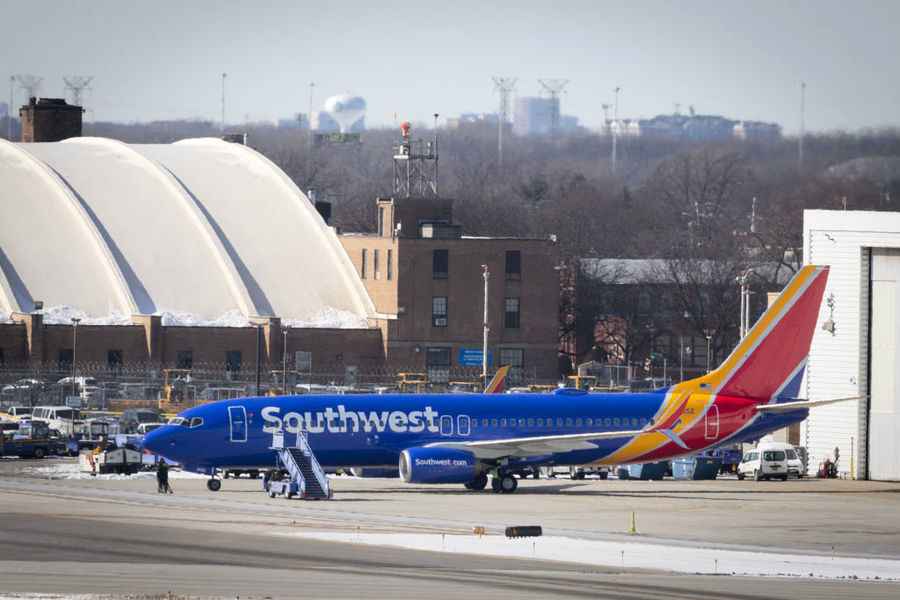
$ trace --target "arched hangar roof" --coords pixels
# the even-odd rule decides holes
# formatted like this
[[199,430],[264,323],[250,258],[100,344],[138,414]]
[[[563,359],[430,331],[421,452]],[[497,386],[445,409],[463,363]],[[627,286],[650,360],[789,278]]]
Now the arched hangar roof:
[[69,306],[89,316],[152,314],[182,315],[198,323],[231,317],[279,316],[287,321],[314,322],[324,315],[363,324],[375,309],[332,229],[327,226],[303,192],[275,165],[251,148],[215,139],[192,139],[170,144],[126,144],[108,139],[87,137],[55,143],[14,144],[0,140],[0,312],[30,312],[37,298],[49,306]]

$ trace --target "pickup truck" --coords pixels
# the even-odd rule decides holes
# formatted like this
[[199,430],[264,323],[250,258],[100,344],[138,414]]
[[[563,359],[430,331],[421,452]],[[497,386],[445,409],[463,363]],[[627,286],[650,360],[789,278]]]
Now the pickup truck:
[[65,452],[65,444],[56,439],[50,438],[49,429],[44,423],[34,422],[28,426],[0,433],[0,456],[17,456],[21,458],[43,458],[50,455],[57,455]]

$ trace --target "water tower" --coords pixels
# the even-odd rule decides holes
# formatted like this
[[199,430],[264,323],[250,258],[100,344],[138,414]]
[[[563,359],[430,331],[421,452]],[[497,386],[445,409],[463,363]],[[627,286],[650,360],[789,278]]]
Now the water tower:
[[329,97],[324,104],[325,113],[338,125],[339,134],[317,134],[319,141],[326,139],[333,142],[359,141],[360,137],[359,133],[352,133],[353,126],[364,117],[366,109],[366,102],[362,97],[350,94],[343,94]]

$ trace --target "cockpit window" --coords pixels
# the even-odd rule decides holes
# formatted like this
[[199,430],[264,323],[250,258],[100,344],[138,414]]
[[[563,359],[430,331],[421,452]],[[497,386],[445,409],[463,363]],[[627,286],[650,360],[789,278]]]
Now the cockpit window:
[[193,417],[190,421],[190,428],[194,428],[202,426],[204,421],[202,417]]
[[188,426],[188,420],[182,417],[173,417],[168,423],[169,425],[178,426]]

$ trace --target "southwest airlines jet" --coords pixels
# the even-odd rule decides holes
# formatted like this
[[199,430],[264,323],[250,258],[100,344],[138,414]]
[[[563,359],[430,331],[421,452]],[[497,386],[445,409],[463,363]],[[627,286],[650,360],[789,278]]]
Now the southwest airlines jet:
[[652,462],[695,453],[721,444],[755,440],[770,432],[807,418],[809,407],[842,400],[801,401],[797,398],[828,275],[828,267],[803,267],[720,367],[701,377],[648,393],[592,393],[566,388],[543,394],[377,394],[256,397],[221,401],[192,408],[147,435],[144,447],[191,470],[215,477],[216,469],[270,469],[276,464],[272,440],[304,435],[322,467],[398,466],[403,481],[415,483],[460,483],[473,490],[483,490],[490,480],[494,492],[513,493],[518,485],[513,474],[542,465],[622,464]]

